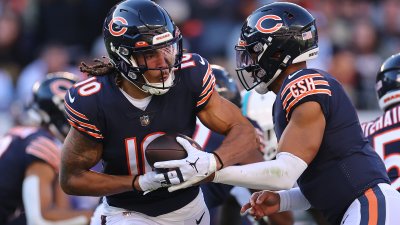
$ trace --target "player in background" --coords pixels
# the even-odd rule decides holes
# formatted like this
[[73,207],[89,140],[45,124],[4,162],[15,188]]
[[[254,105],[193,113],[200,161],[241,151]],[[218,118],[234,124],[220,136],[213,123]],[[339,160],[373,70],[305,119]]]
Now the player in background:
[[31,224],[83,225],[88,224],[93,211],[79,211],[71,209],[68,196],[61,189],[58,180],[61,152],[61,145],[69,129],[69,124],[64,116],[64,96],[66,92],[76,81],[75,75],[65,72],[47,74],[44,80],[36,83],[33,88],[33,99],[30,105],[29,112],[36,120],[40,121],[40,125],[33,127],[20,126],[10,129],[0,140],[0,224],[14,225]]
[[[215,172],[214,182],[267,190],[285,190],[280,192],[262,191],[254,193],[247,204],[242,207],[242,212],[247,211],[256,218],[287,210],[315,208],[321,211],[331,224],[397,224],[400,219],[400,194],[389,183],[384,164],[364,136],[354,107],[340,84],[333,76],[322,70],[307,68],[306,61],[318,56],[318,36],[314,18],[307,10],[293,3],[275,2],[259,8],[248,17],[241,30],[241,35],[236,49],[237,57],[237,72],[242,85],[248,90],[254,89],[263,94],[273,90],[277,97],[274,104],[273,117],[278,143],[278,153],[275,160],[239,166],[231,166]],[[173,191],[200,181],[199,177],[193,177],[184,183],[168,188]],[[158,168],[173,168],[178,164],[167,161],[154,165]],[[299,188],[292,188],[297,181]]]
[[[65,103],[67,116],[72,127],[65,141],[63,149],[60,180],[63,189],[67,194],[80,195],[104,196],[100,214],[101,224],[194,224],[209,225],[209,213],[198,185],[172,194],[164,187],[181,182],[198,171],[202,176],[206,176],[225,166],[241,163],[254,157],[254,152],[258,152],[258,140],[254,129],[249,121],[241,115],[240,109],[214,92],[215,79],[210,66],[206,59],[195,53],[182,54],[182,35],[166,11],[154,2],[146,0],[127,0],[119,3],[111,9],[105,20],[103,28],[104,41],[111,63],[98,62],[95,66],[82,65],[82,71],[88,73],[92,77],[75,85],[68,92]],[[195,129],[196,116],[209,128],[226,136],[221,146],[213,153],[198,151],[189,157],[177,175],[170,173],[160,177],[153,171],[145,158],[144,151],[148,143],[164,133],[181,133],[191,137]],[[101,160],[105,168],[102,173],[96,173],[89,169]],[[187,148],[189,142],[183,139],[177,140]]]
[[243,115],[251,119],[256,121],[260,126],[262,130],[265,141],[262,143],[264,146],[262,151],[264,155],[264,160],[270,160],[276,157],[277,151],[277,140],[274,128],[272,114],[272,109],[276,96],[272,91],[262,95],[253,90],[247,92],[243,90],[243,97],[241,109]]
[[[231,224],[229,225],[240,224],[244,225],[249,224],[266,224],[262,222],[255,221],[251,216],[247,215],[240,216],[239,211],[242,204],[246,203],[251,195],[251,191],[249,189],[241,187],[235,187],[230,185],[210,183],[200,185],[208,208],[209,208],[211,217],[211,224]],[[223,97],[233,103],[238,107],[241,108],[242,104],[242,98],[236,83],[234,79],[225,68],[218,65],[211,65],[216,81],[215,90]],[[198,120],[197,119],[196,129],[192,138],[207,152],[212,152],[219,147],[224,139],[223,135],[211,131]],[[265,150],[268,149],[268,157],[271,157],[274,151],[270,149],[277,147],[268,144],[268,140],[264,141],[264,135],[262,129],[257,122],[249,118],[248,119],[253,125],[260,139],[260,153],[256,159],[248,163],[260,162],[264,160],[262,155],[265,155]],[[290,212],[284,212],[264,219],[269,220],[268,224],[282,225],[287,224],[293,224],[293,219]],[[269,121],[272,125],[272,117],[270,117],[271,121]],[[223,207],[216,208],[221,205]],[[221,211],[216,210],[222,208]],[[263,124],[267,124],[265,121]],[[268,148],[264,147],[268,145]]]
[[398,191],[400,191],[400,181],[399,177],[400,173],[400,107],[400,54],[395,54],[385,60],[377,74],[376,83],[376,90],[380,108],[385,112],[373,121],[362,123],[364,134],[370,141],[375,150],[384,161],[392,186]]

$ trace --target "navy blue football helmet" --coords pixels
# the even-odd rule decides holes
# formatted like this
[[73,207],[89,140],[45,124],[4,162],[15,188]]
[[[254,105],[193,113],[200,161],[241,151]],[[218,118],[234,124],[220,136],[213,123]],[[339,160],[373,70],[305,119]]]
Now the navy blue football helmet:
[[215,89],[220,95],[233,103],[240,108],[241,108],[241,97],[240,92],[237,85],[235,81],[229,72],[224,68],[218,65],[217,65],[212,64],[211,67],[213,71],[213,73],[216,79],[216,84]]
[[305,9],[293,3],[279,2],[275,2],[261,7],[253,12],[247,19],[242,27],[238,44],[235,46],[237,59],[237,74],[243,86],[246,90],[250,90],[256,87],[256,91],[262,94],[268,92],[268,87],[286,68],[292,64],[302,62],[317,57],[318,53],[318,36],[314,17]]
[[41,81],[36,82],[33,87],[33,99],[30,105],[29,113],[34,113],[36,118],[40,120],[41,124],[49,129],[55,136],[61,140],[63,140],[66,136],[69,131],[70,126],[65,116],[64,103],[64,98],[67,91],[70,88],[77,82],[77,78],[74,74],[66,72],[57,72],[53,73],[47,74],[45,78]]
[[[112,8],[108,14],[104,22],[103,31],[105,46],[111,61],[117,69],[124,77],[143,91],[152,94],[164,94],[174,83],[174,69],[179,68],[182,60],[182,36],[178,28],[164,9],[155,3],[149,0],[126,0],[119,3]],[[162,70],[168,70],[169,74],[168,78],[159,83],[149,83],[143,73],[150,70],[154,70],[162,72]],[[166,62],[167,66],[159,67],[148,67],[150,60],[154,60],[157,55],[161,55]]]
[[391,56],[383,62],[380,69],[377,74],[376,83],[376,90],[379,101],[379,105],[381,109],[385,110],[394,105],[400,102],[400,53]]

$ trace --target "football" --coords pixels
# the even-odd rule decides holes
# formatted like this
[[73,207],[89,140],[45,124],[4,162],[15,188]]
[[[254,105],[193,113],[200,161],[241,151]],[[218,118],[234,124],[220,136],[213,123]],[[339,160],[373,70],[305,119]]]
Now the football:
[[186,139],[195,147],[201,151],[201,146],[189,137],[181,134],[165,134],[158,137],[148,144],[147,148],[145,150],[145,156],[147,161],[151,166],[153,168],[154,163],[162,161],[175,160],[183,159],[187,157],[187,153],[185,149],[176,141],[176,137],[181,137]]

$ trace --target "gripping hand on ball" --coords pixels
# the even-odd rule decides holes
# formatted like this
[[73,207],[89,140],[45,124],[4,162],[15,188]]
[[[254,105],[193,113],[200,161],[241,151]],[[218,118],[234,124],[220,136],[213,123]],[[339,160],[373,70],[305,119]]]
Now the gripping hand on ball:
[[162,169],[160,168],[174,169],[167,172],[160,174],[156,176],[161,181],[166,181],[167,184],[171,184],[175,185],[170,187],[167,189],[171,192],[184,188],[192,186],[210,175],[216,171],[216,160],[213,154],[208,153],[200,150],[191,145],[190,141],[180,137],[175,138],[182,146],[187,152],[188,156],[184,159],[180,160],[173,160],[160,162],[156,162],[153,166],[156,168]]

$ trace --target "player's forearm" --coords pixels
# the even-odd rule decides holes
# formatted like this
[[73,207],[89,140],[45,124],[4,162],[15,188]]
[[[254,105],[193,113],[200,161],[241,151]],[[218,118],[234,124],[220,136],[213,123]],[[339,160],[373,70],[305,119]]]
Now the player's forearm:
[[[233,126],[224,140],[221,146],[215,151],[220,157],[225,167],[236,164],[243,164],[248,163],[249,158],[253,159],[256,156],[260,156],[260,160],[262,157],[258,150],[259,146],[259,141],[257,135],[253,126],[249,123],[241,123]],[[216,168],[220,168],[219,164]],[[258,161],[255,158],[254,161]]]
[[289,153],[285,152],[286,153],[279,153],[276,160],[267,161],[251,164],[240,166],[233,166],[225,168],[216,172],[213,182],[245,187],[258,190],[279,190],[292,188],[298,178],[303,172],[307,168],[307,164],[299,158]]
[[109,195],[116,194],[133,190],[132,184],[133,176],[120,176],[110,175],[99,173],[92,171],[87,171],[83,172],[70,174],[61,172],[60,182],[61,186],[65,193],[72,195],[97,196],[104,196]]

